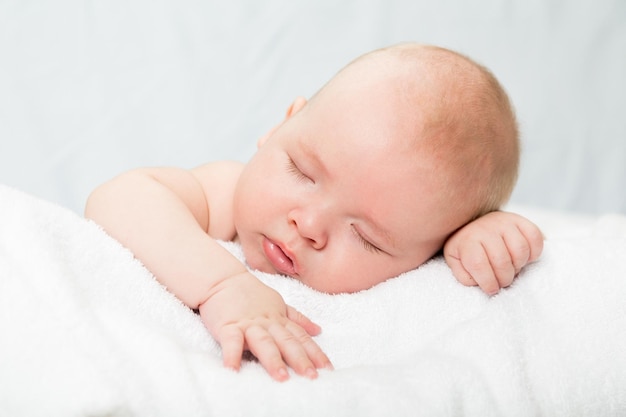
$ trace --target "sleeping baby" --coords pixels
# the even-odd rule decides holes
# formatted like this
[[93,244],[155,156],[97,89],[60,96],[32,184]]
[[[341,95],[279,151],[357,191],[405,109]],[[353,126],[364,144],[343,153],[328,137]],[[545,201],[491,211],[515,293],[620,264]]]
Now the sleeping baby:
[[[272,377],[281,382],[289,377],[288,366],[300,375],[315,378],[320,368],[332,369],[331,362],[313,339],[321,328],[284,302],[280,295],[257,279],[247,268],[286,275],[324,293],[359,292],[421,265],[441,251],[456,278],[465,285],[477,285],[489,295],[510,284],[520,269],[540,256],[544,237],[535,225],[521,216],[497,210],[509,198],[516,180],[519,157],[519,143],[514,113],[505,92],[490,72],[467,57],[439,47],[414,44],[402,44],[364,54],[345,67],[309,100],[298,98],[290,105],[283,120],[258,141],[258,151],[246,165],[234,162],[212,162],[190,170],[174,168],[137,169],[121,175],[92,191],[84,213],[132,251],[156,278],[189,307],[197,310],[210,333],[221,344],[224,366],[239,370],[244,351],[253,354]],[[244,265],[217,242],[232,240],[240,243],[248,265]]]

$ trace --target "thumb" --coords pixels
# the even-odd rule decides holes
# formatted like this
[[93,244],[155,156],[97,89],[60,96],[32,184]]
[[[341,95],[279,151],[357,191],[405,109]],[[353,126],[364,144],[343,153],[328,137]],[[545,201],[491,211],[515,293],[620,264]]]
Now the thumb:
[[321,327],[314,323],[308,318],[291,306],[287,306],[287,318],[297,324],[301,327],[311,336],[315,336],[321,333]]

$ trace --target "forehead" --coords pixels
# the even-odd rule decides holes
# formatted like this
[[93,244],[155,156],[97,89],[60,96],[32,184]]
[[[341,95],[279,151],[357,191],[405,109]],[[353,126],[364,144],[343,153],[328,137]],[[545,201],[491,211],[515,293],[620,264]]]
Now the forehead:
[[313,98],[304,108],[300,115],[304,132],[309,134],[307,139],[311,141],[313,146],[323,146],[329,144],[337,148],[348,147],[352,149],[351,154],[360,153],[377,154],[399,148],[408,150],[419,136],[422,123],[420,109],[415,106],[408,106],[399,93],[394,83],[385,78],[369,79],[367,83],[344,82],[337,86],[323,90],[322,94]]

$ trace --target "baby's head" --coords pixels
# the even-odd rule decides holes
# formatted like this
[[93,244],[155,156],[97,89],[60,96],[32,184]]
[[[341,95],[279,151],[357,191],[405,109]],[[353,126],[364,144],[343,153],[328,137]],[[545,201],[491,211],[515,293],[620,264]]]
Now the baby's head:
[[515,119],[506,94],[488,71],[467,58],[442,48],[406,44],[380,50],[362,56],[343,69],[309,101],[298,99],[289,109],[285,120],[260,141],[260,148],[242,173],[235,195],[235,225],[248,263],[256,269],[289,275],[320,291],[335,293],[362,290],[418,266],[438,252],[449,235],[474,218],[497,208],[509,197],[516,179],[519,149]]
[[398,97],[399,110],[398,117],[404,121],[409,130],[406,135],[397,139],[411,141],[415,151],[431,157],[446,185],[440,192],[440,197],[454,206],[462,205],[470,214],[465,215],[467,221],[497,209],[508,200],[516,182],[519,162],[519,142],[515,115],[507,95],[497,80],[487,68],[456,52],[439,47],[412,43],[398,45],[374,51],[357,58],[336,75],[310,102],[314,103],[317,96],[336,88],[335,94],[358,94],[359,89],[367,88],[365,79],[376,79],[372,73],[380,75],[377,87],[388,83],[389,93]]

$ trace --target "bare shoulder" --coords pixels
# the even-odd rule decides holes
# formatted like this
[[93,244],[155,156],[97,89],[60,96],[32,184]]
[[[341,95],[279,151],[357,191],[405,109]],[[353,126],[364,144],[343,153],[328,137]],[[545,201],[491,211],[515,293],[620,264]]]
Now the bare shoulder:
[[194,174],[202,184],[205,181],[211,181],[215,178],[220,178],[224,180],[230,180],[234,179],[236,181],[244,167],[243,163],[235,161],[216,161],[201,165],[192,169],[193,174]]
[[235,231],[233,217],[233,206],[234,192],[240,175],[244,167],[243,163],[232,161],[219,161],[205,164],[191,170],[193,174],[201,185],[205,195],[209,212],[209,223],[208,234],[216,239],[227,240],[232,240],[235,235]]

